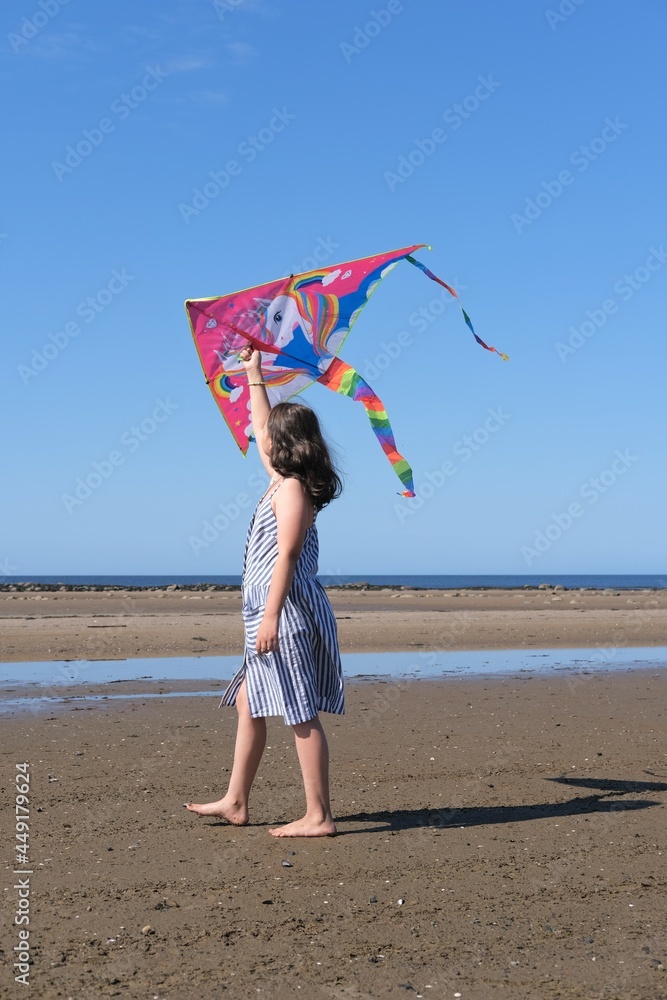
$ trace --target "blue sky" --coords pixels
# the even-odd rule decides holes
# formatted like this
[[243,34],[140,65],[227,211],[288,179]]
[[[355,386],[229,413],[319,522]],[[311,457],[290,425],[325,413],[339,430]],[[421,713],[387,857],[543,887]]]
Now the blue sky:
[[306,17],[278,0],[166,0],[150,3],[27,0],[3,8],[2,46],[8,144],[0,221],[3,299],[2,571],[16,575],[112,573],[239,573],[247,523],[263,482],[255,452],[242,459],[204,383],[183,308],[184,299],[222,294],[299,270],[425,241],[420,260],[456,287],[480,337],[511,355],[508,363],[478,347],[446,293],[405,262],[386,277],[347,341],[342,356],[366,375],[388,409],[399,448],[413,465],[419,500],[404,501],[360,405],[314,385],[303,397],[318,411],[346,475],[345,495],[320,516],[321,573],[659,573],[665,570],[664,498],[667,488],[664,436],[666,274],[664,5],[609,2],[430,3],[414,0],[309,4]]

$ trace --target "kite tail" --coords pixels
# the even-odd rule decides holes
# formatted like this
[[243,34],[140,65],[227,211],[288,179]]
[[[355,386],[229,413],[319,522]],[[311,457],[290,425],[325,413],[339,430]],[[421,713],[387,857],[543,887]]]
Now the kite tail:
[[[422,263],[408,254],[405,259],[421,270],[431,279],[443,286],[453,297],[459,299],[455,290],[434,274]],[[476,333],[469,317],[461,305],[461,309],[465,321],[477,342],[484,348],[492,352],[498,353],[503,360],[509,360],[509,356],[499,351],[495,347],[487,345]]]
[[405,458],[397,451],[392,429],[385,409],[382,402],[355,369],[335,356],[326,371],[316,381],[333,390],[363,403],[375,434],[380,444],[404,487],[401,495],[407,497],[415,497],[412,469]]

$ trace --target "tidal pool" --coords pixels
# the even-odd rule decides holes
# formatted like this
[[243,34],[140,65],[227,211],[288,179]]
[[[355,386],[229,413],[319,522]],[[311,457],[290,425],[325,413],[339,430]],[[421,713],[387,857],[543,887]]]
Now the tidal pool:
[[[125,698],[176,697],[190,695],[221,695],[223,683],[231,678],[240,664],[240,656],[206,657],[141,658],[122,660],[61,661],[0,663],[0,711],[26,706],[38,707],[54,703]],[[400,652],[342,654],[343,667],[346,678],[357,681],[388,678],[404,680],[509,675],[541,675],[546,674],[587,675],[598,671],[640,669],[664,669],[667,665],[667,647],[588,647],[583,648],[446,651],[413,650]],[[139,693],[114,690],[113,684],[145,682],[146,691]],[[179,690],[154,692],[154,684],[178,682]],[[103,691],[80,691],[90,686],[103,686]],[[212,691],[209,682],[215,682],[221,686]],[[20,697],[11,696],[20,690]]]

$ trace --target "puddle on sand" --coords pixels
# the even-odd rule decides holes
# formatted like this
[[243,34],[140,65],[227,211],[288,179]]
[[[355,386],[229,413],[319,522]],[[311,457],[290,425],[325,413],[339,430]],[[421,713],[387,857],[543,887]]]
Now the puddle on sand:
[[[207,682],[227,682],[242,662],[238,656],[220,657],[184,657],[118,660],[33,662],[0,664],[0,711],[26,707],[37,708],[55,704],[106,700],[187,696],[220,696],[224,687],[212,691]],[[404,652],[342,654],[344,674],[348,680],[403,679],[428,679],[493,675],[588,674],[597,671],[624,669],[653,669],[667,667],[667,647],[588,648],[450,651],[413,650]],[[143,681],[149,690],[145,693],[116,693],[109,687],[114,684]],[[177,682],[188,689],[166,692],[156,692],[149,689],[157,682]],[[82,685],[109,685],[108,693],[74,693]],[[24,696],[27,688],[35,690],[31,697],[12,698],[12,688],[18,687]]]

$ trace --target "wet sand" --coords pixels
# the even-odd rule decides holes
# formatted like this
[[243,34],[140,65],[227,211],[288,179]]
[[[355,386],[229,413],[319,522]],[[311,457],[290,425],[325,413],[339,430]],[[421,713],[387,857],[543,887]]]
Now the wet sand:
[[[1,721],[3,838],[6,850],[3,996],[87,1000],[103,997],[170,998],[248,997],[377,1000],[415,996],[476,1000],[657,1000],[667,995],[667,942],[664,917],[667,778],[664,671],[551,677],[348,684],[345,717],[323,716],[331,747],[333,804],[340,836],[319,840],[274,840],[267,828],[300,815],[303,793],[291,733],[281,720],[270,720],[268,745],[252,798],[251,825],[240,829],[187,813],[181,802],[217,799],[224,789],[233,750],[235,712],[217,709],[217,696],[61,705]],[[13,984],[10,963],[19,930],[10,923],[17,900],[11,855],[15,764],[26,760],[30,769],[30,987]]]
[[[31,996],[36,998],[249,996],[333,998],[436,997],[595,1000],[657,1000],[667,995],[664,906],[665,674],[658,670],[541,677],[349,683],[345,718],[324,717],[331,744],[334,807],[340,836],[320,841],[274,841],[267,828],[300,815],[303,794],[291,734],[279,719],[270,721],[268,746],[254,793],[251,825],[242,829],[190,815],[180,804],[222,795],[233,749],[235,712],[218,710],[218,696],[59,703],[2,717],[3,799],[12,801],[15,763],[27,760],[31,771]],[[419,591],[330,589],[343,651],[667,645],[667,594],[663,591]],[[0,647],[5,661],[241,654],[242,639],[239,591],[37,591],[0,593]],[[1,942],[6,957],[19,939],[9,917]],[[185,689],[187,681],[143,685],[153,692]],[[24,996],[5,965],[7,996]],[[94,690],[142,691],[139,681]],[[6,808],[3,833],[13,843],[13,815]],[[18,905],[8,860],[6,895]]]
[[[611,591],[549,589],[432,591],[389,589],[331,588],[328,592],[337,617],[342,652],[424,649],[484,649],[598,646],[606,647],[667,645],[667,590]],[[240,592],[223,590],[194,591],[167,589],[159,591],[0,591],[0,660],[12,662],[45,660],[241,654],[243,642]]]

